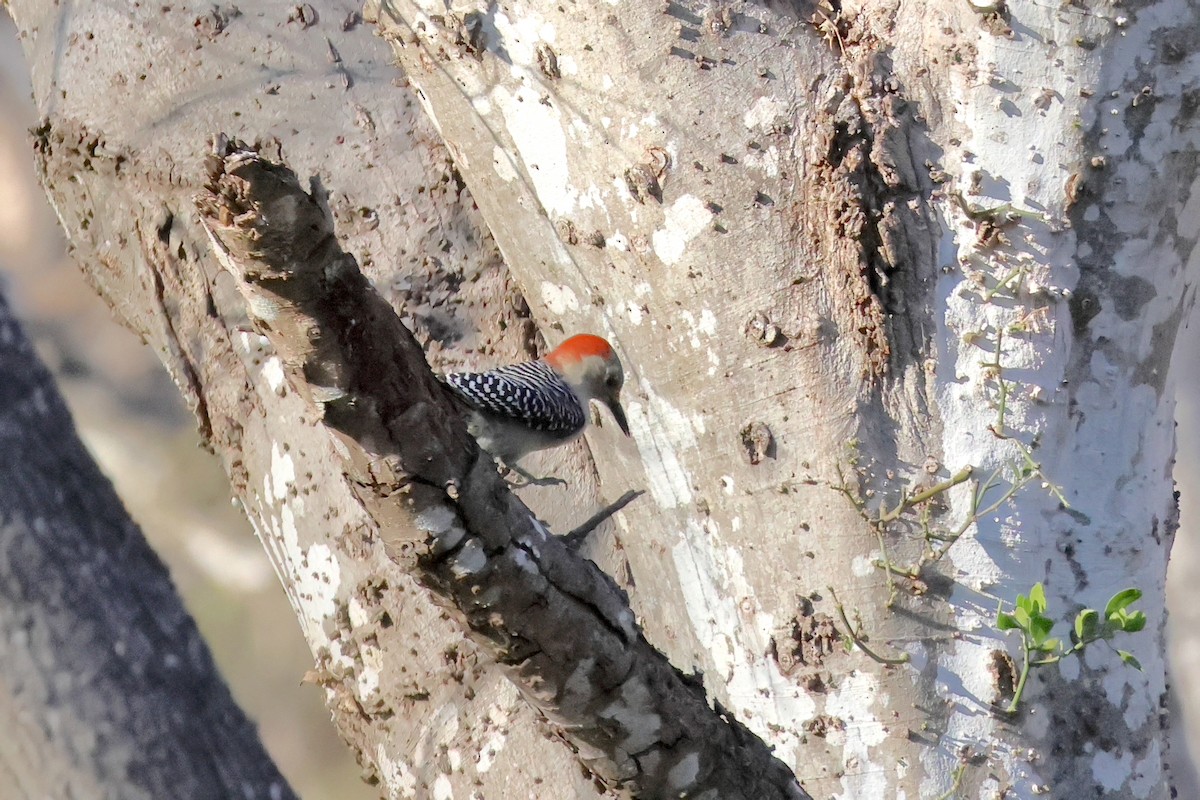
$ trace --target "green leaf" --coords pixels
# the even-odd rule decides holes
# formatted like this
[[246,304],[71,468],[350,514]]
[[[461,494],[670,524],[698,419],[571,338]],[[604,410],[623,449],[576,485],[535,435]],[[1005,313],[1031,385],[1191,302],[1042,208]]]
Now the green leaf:
[[1115,594],[1108,602],[1105,611],[1105,617],[1110,618],[1141,598],[1142,594],[1141,589],[1129,588]]
[[1127,614],[1124,613],[1120,616],[1121,630],[1128,633],[1135,633],[1144,629],[1147,621],[1146,615],[1140,611],[1134,611]]
[[999,611],[996,617],[996,627],[1001,631],[1005,631],[1019,629],[1020,625],[1015,617],[1011,614],[1005,612]]
[[1086,642],[1094,640],[1098,636],[1099,618],[1099,614],[1095,609],[1087,608],[1079,612],[1075,620],[1074,634],[1077,642]]
[[1054,623],[1050,618],[1042,616],[1035,616],[1032,620],[1029,630],[1034,643],[1039,644],[1043,643],[1049,635],[1053,627]]
[[1142,670],[1142,666],[1136,657],[1130,652],[1122,650],[1117,650],[1118,655],[1125,664],[1134,668],[1140,671]]
[[1030,594],[1030,599],[1036,612],[1040,613],[1047,608],[1046,598],[1043,584],[1039,582],[1032,587]]
[[1032,620],[1029,611],[1023,607],[1019,606],[1014,609],[1013,615],[1018,623],[1018,627],[1023,630],[1030,631],[1032,624]]
[[1032,600],[1024,594],[1018,594],[1015,604],[1016,608],[1024,611],[1028,614],[1032,614],[1034,610]]
[[1042,642],[1038,649],[1048,653],[1058,653],[1062,648],[1062,641],[1058,638],[1050,638]]

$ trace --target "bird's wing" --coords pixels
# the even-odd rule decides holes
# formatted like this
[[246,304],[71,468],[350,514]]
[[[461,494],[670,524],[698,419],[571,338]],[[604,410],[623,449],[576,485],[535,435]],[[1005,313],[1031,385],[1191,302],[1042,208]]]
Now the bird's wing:
[[454,373],[446,376],[445,381],[455,393],[472,407],[480,411],[521,422],[535,430],[559,433],[573,433],[583,428],[586,423],[585,412],[573,391],[551,367],[542,361],[531,361],[480,373]]

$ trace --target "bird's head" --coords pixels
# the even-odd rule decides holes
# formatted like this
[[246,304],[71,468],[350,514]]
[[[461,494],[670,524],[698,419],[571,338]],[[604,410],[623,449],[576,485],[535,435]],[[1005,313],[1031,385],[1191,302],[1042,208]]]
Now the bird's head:
[[630,431],[619,397],[624,381],[623,368],[614,350],[604,338],[590,334],[581,334],[568,338],[544,358],[566,381],[585,403],[590,400],[598,400],[609,408],[622,431],[628,436]]

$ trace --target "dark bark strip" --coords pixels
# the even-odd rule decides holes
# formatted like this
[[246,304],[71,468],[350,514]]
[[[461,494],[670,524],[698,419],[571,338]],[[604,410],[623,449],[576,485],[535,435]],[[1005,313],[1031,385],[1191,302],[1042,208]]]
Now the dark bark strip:
[[368,511],[379,521],[391,553],[464,622],[477,642],[500,664],[529,701],[562,729],[584,764],[606,783],[645,798],[803,798],[808,796],[762,742],[741,725],[709,707],[699,683],[688,680],[642,638],[623,593],[608,577],[553,538],[505,488],[489,458],[480,456],[413,337],[337,244],[330,216],[285,167],[267,162],[242,146],[221,142],[209,163],[209,183],[197,202],[219,260],[235,276],[253,318],[283,359],[292,386],[323,414],[324,424],[345,443],[345,470]]
[[163,798],[285,800],[296,797],[263,748],[254,727],[232,699],[199,632],[176,593],[167,572],[76,435],[66,406],[4,301],[0,297],[0,642],[0,772],[9,777],[2,795],[14,798],[103,798],[107,800],[159,800]]

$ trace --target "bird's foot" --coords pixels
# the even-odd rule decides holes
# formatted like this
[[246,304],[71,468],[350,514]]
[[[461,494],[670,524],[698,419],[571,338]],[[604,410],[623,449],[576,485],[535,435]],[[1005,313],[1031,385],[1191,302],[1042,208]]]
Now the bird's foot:
[[544,486],[568,486],[567,482],[563,479],[552,476],[540,477],[542,478],[533,477],[527,478],[527,485]]
[[644,494],[644,490],[630,490],[625,493],[617,500],[599,511],[581,525],[559,538],[569,547],[577,549],[591,532],[615,513],[621,510],[636,498]]
[[504,464],[510,474],[515,474],[525,481],[522,483],[513,482],[513,486],[518,488],[531,485],[536,486],[553,486],[558,485],[565,486],[568,484],[565,480],[552,476],[540,477],[536,477],[518,466],[511,464]]

